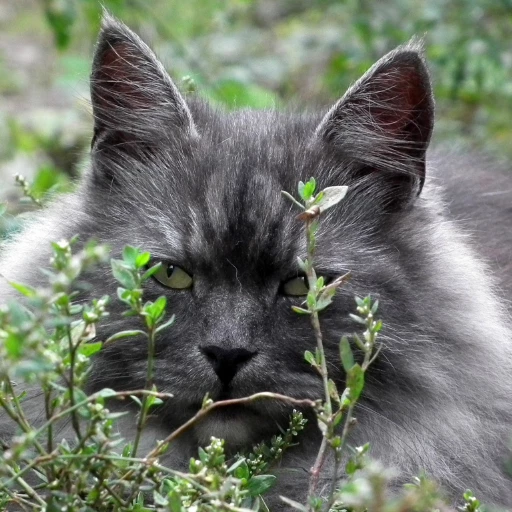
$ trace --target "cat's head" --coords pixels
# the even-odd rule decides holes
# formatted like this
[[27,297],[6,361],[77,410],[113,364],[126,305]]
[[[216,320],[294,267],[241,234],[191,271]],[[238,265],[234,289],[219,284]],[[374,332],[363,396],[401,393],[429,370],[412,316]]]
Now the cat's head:
[[[125,244],[141,246],[164,264],[162,273],[148,284],[146,297],[166,296],[177,323],[159,338],[155,380],[159,389],[177,396],[163,408],[161,416],[170,426],[189,417],[200,405],[206,392],[214,399],[246,396],[259,391],[271,391],[302,398],[322,397],[322,380],[304,359],[304,350],[314,350],[315,340],[308,316],[300,317],[290,308],[304,301],[305,287],[296,257],[305,257],[305,236],[294,206],[281,195],[281,189],[295,194],[298,181],[314,176],[320,186],[349,185],[347,198],[322,218],[315,265],[319,274],[331,279],[351,270],[353,279],[321,317],[331,377],[342,380],[337,349],[340,335],[356,329],[347,315],[354,310],[353,294],[377,293],[385,302],[400,285],[395,279],[401,268],[392,241],[394,225],[411,211],[425,178],[425,154],[433,126],[433,103],[428,74],[416,42],[400,47],[376,63],[327,113],[304,115],[267,111],[224,112],[195,97],[185,99],[149,48],[125,26],[106,16],[96,50],[91,81],[95,132],[92,149],[92,167],[82,191],[90,223],[85,233],[109,242],[118,254]],[[237,445],[274,431],[286,422],[290,407],[264,400],[246,408],[227,409],[196,427],[201,442],[216,434]],[[135,387],[144,384],[146,349],[143,340],[127,340],[113,346],[99,357],[94,379],[102,384]],[[95,293],[114,292],[115,284],[104,276],[96,276]],[[125,328],[125,320],[114,316],[107,328],[113,331]],[[395,307],[406,317],[405,305],[389,300],[388,312]]]

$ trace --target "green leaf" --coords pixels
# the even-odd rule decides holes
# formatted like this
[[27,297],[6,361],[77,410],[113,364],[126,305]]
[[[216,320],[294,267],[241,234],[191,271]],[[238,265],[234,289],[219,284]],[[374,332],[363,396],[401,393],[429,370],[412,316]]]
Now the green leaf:
[[323,195],[320,200],[316,203],[320,208],[321,213],[339,203],[345,196],[348,190],[348,186],[335,186],[331,187],[327,187],[322,191]]
[[[146,399],[146,407],[148,411],[151,407],[156,406],[163,404],[163,400],[158,397],[153,395],[149,395]],[[157,389],[155,385],[153,385],[152,390],[153,392],[157,392]]]
[[136,267],[140,269],[141,268],[145,266],[149,263],[151,256],[149,252],[145,252],[138,255],[135,262]]
[[276,477],[273,475],[257,475],[250,478],[247,485],[247,489],[249,496],[257,496],[263,494],[275,485],[276,481]]
[[322,190],[321,192],[317,194],[317,195],[314,199],[312,206],[314,205],[318,206],[318,205],[322,200],[325,194]]
[[281,191],[281,194],[288,199],[297,206],[303,210],[306,208],[292,196],[292,195],[285,191]]
[[152,321],[152,325],[157,324],[164,314],[167,301],[166,296],[159,296],[155,302],[149,302],[144,305],[144,311],[149,317]]
[[356,296],[355,299],[356,305],[359,307],[363,307],[365,303],[365,299],[359,298],[361,297]]
[[333,300],[333,298],[336,292],[337,291],[333,288],[330,289],[328,288],[321,293],[317,300],[317,303],[316,307],[317,311],[321,311],[331,304]]
[[111,262],[112,272],[115,278],[123,287],[131,290],[137,287],[137,284],[134,277],[132,272],[128,269],[123,261],[119,260],[112,259]]
[[143,331],[139,330],[127,330],[125,331],[121,331],[111,336],[106,340],[105,339],[105,344],[108,344],[121,339],[138,336],[140,335],[143,336],[147,336],[147,333]]
[[77,12],[75,6],[70,2],[46,2],[45,13],[47,21],[53,32],[56,46],[60,50],[66,49],[69,45],[71,38],[72,27],[77,16]]
[[101,342],[97,342],[93,343],[89,343],[81,344],[78,349],[78,353],[86,357],[90,357],[101,350],[103,343]]
[[359,465],[356,463],[354,459],[350,458],[347,462],[346,467],[345,465],[345,470],[348,476],[349,475],[354,475],[357,470],[359,469]]
[[36,290],[33,288],[29,286],[14,282],[9,282],[10,285],[23,295],[29,298],[34,297],[36,294]]
[[157,334],[162,331],[173,325],[173,324],[175,321],[175,315],[173,314],[169,320],[158,327],[157,328],[155,331]]
[[338,403],[340,399],[337,388],[335,383],[332,379],[328,379],[328,386],[329,396],[337,403]]
[[296,306],[292,306],[292,310],[297,313],[303,315],[309,315],[310,313],[311,312],[306,309],[304,309]]
[[356,322],[363,325],[366,325],[366,320],[354,314],[349,314],[350,318]]
[[19,363],[15,365],[13,375],[15,378],[26,379],[35,375],[49,374],[55,370],[54,365],[47,361],[26,360],[22,359]]
[[124,247],[122,254],[123,261],[133,268],[136,266],[136,260],[139,254],[139,250],[132,246],[128,245]]
[[142,403],[140,399],[136,396],[134,395],[130,395],[130,397],[141,409],[142,407]]
[[33,315],[27,308],[17,301],[9,300],[8,303],[8,309],[12,327],[22,327],[25,323],[30,321],[33,317]]
[[361,394],[364,387],[364,372],[359,364],[355,363],[350,369],[347,373],[346,385],[350,390],[350,397],[353,402],[357,400]]
[[22,356],[23,350],[22,351],[23,344],[23,340],[21,336],[12,332],[9,332],[6,339],[3,342],[5,348],[8,356],[14,359],[18,359]]
[[302,190],[301,196],[305,201],[309,201],[313,196],[316,188],[316,182],[315,178],[312,177],[304,186]]
[[122,452],[122,456],[125,457],[130,457],[132,452],[133,446],[131,442],[128,442],[124,447]]
[[165,506],[167,506],[168,502],[166,498],[165,498],[159,493],[155,490],[153,492],[153,496],[154,502],[156,505]]
[[[84,402],[86,401],[88,397],[82,389],[75,387],[73,389],[74,399],[75,403]],[[91,412],[87,407],[81,406],[83,407],[78,408],[78,413],[83,417],[87,419],[91,417]]]
[[182,501],[177,491],[175,490],[171,490],[167,495],[168,502],[168,506],[171,512],[183,512]]
[[239,479],[243,479],[248,480],[250,477],[250,472],[249,468],[245,459],[241,459],[235,464],[239,464],[238,465],[234,470],[230,471],[233,472],[234,476]]
[[347,336],[342,336],[339,346],[340,358],[344,369],[347,373],[354,365],[354,359],[352,350],[349,342]]
[[198,453],[200,461],[204,464],[206,464],[208,461],[208,455],[206,451],[201,447],[198,448]]
[[159,262],[158,263],[154,265],[150,268],[142,275],[141,280],[143,282],[145,281],[155,274],[160,268],[162,264],[163,263]]
[[304,182],[300,181],[298,183],[298,193],[300,197],[304,199],[304,192],[305,186]]
[[117,392],[114,390],[110,388],[103,388],[102,390],[98,391],[95,395],[102,398],[107,398],[112,397],[117,395]]
[[[333,426],[336,427],[339,425],[343,417],[343,413],[340,409],[334,416],[333,421]],[[340,396],[338,399],[338,402],[340,402]]]
[[311,365],[313,366],[317,366],[317,364],[315,360],[315,357],[311,351],[307,350],[306,350],[304,354],[304,357],[307,362]]

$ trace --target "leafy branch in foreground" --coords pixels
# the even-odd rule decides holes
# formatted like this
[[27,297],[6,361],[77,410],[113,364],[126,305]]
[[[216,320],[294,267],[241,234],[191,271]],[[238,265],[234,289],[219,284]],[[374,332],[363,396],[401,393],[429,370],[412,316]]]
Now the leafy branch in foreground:
[[[209,446],[199,450],[199,459],[192,459],[188,474],[161,465],[159,458],[180,435],[214,409],[263,399],[282,400],[301,408],[313,407],[313,401],[296,399],[271,393],[261,393],[243,398],[214,403],[207,399],[198,413],[142,457],[137,452],[151,407],[173,396],[166,393],[159,393],[154,385],[155,342],[158,335],[172,325],[173,319],[165,317],[166,299],[160,296],[156,301],[143,302],[143,284],[159,267],[147,268],[151,255],[132,247],[125,247],[121,260],[111,260],[112,272],[121,285],[117,297],[127,305],[126,316],[140,317],[143,328],[118,332],[102,343],[97,337],[98,325],[107,315],[108,297],[84,302],[80,295],[82,274],[108,258],[108,250],[91,242],[75,254],[71,248],[77,241],[53,243],[52,269],[46,272],[50,284],[43,289],[15,283],[11,283],[25,298],[25,305],[12,301],[0,308],[0,408],[16,427],[17,435],[9,442],[5,438],[0,447],[0,505],[18,506],[21,510],[46,510],[50,507],[61,509],[107,511],[184,511],[196,506],[196,511],[242,510],[246,507],[264,507],[260,497],[274,484],[275,477],[265,473],[281,456],[305,425],[301,412],[292,413],[290,426],[283,434],[230,461],[225,457],[223,441],[214,438]],[[83,391],[93,357],[105,344],[118,343],[133,336],[145,337],[148,344],[148,359],[145,389],[117,391],[104,389],[89,396]],[[132,399],[140,408],[133,442],[126,442],[116,432],[116,420],[122,413],[112,413],[108,408],[110,401]],[[72,429],[63,441],[57,442],[60,430],[71,419]],[[34,407],[42,409],[42,421],[35,422]]]
[[35,195],[29,182],[22,174],[17,174],[14,176],[16,185],[20,186],[22,190],[23,196],[25,197],[37,206],[42,208],[43,204],[42,201]]
[[[305,358],[318,372],[323,380],[324,400],[316,408],[318,424],[322,433],[322,441],[314,464],[311,469],[307,501],[306,505],[283,498],[288,505],[303,512],[357,511],[380,510],[397,511],[412,510],[423,511],[446,507],[442,504],[435,484],[423,477],[416,479],[397,500],[390,500],[386,490],[395,473],[382,467],[379,463],[368,459],[369,444],[354,448],[347,446],[348,435],[356,423],[354,411],[364,387],[366,372],[381,351],[376,342],[383,323],[375,318],[379,303],[370,297],[356,298],[357,313],[349,316],[364,329],[362,336],[353,334],[353,343],[358,350],[360,362],[356,362],[351,344],[346,336],[342,337],[339,344],[340,357],[346,376],[345,390],[339,394],[336,384],[328,375],[319,313],[331,304],[337,289],[350,277],[348,273],[329,282],[317,274],[314,267],[317,234],[322,213],[342,201],[347,192],[347,187],[342,186],[328,187],[316,193],[316,180],[312,178],[305,183],[299,181],[298,192],[302,203],[286,192],[281,193],[302,210],[298,217],[305,225],[307,256],[303,262],[299,257],[298,263],[307,278],[308,290],[305,302],[299,307],[293,305],[293,310],[299,314],[310,316],[316,342],[315,352],[305,351]],[[327,489],[319,489],[320,476],[325,476],[325,464],[329,448],[333,453],[332,473],[329,478],[330,483]],[[342,475],[342,463],[345,459],[344,475]],[[344,454],[350,448],[351,455]]]
[[[323,381],[324,393],[324,401],[317,409],[318,422],[323,435],[318,455],[312,468],[308,493],[309,510],[330,509],[336,500],[336,487],[340,477],[339,473],[343,452],[349,431],[354,422],[353,412],[364,386],[364,374],[377,355],[376,342],[378,334],[382,327],[382,322],[373,319],[378,307],[378,301],[373,302],[369,296],[364,299],[356,298],[358,315],[350,315],[353,319],[366,327],[362,338],[354,334],[354,341],[364,356],[361,364],[355,362],[351,346],[346,336],[342,338],[340,344],[340,356],[346,375],[346,386],[344,391],[340,394],[334,381],[328,377],[319,313],[331,304],[336,291],[348,278],[349,274],[342,275],[328,284],[322,276],[318,277],[314,267],[316,240],[321,214],[326,210],[333,207],[343,200],[348,190],[346,186],[328,187],[316,194],[316,181],[312,177],[307,183],[299,182],[298,192],[303,204],[296,200],[288,192],[283,194],[304,210],[297,217],[305,223],[307,258],[303,261],[299,259],[299,265],[306,275],[309,289],[303,307],[292,307],[297,313],[310,315],[317,345],[314,354],[307,350],[304,357],[319,373]],[[333,449],[335,462],[328,496],[325,502],[317,497],[318,485],[329,447]],[[338,431],[343,421],[343,426],[339,435]]]

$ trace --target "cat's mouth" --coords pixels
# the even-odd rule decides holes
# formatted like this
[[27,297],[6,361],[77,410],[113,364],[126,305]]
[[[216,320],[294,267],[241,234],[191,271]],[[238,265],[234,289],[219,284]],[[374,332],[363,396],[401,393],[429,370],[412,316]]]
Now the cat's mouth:
[[[234,388],[230,385],[224,385],[218,389],[212,390],[208,393],[209,398],[210,398],[215,402],[230,400],[242,398],[241,394],[236,392]],[[199,408],[203,405],[199,403],[194,404]]]

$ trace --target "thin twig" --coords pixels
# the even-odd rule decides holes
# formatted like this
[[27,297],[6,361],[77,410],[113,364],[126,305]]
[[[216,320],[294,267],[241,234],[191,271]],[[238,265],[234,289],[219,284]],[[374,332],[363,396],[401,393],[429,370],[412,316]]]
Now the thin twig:
[[7,466],[8,471],[25,491],[28,495],[28,496],[36,501],[41,505],[44,506],[46,505],[45,501],[41,498],[27,482],[17,474],[15,470],[9,466]]
[[[315,336],[318,353],[320,354],[320,371],[324,388],[325,410],[328,416],[332,416],[332,407],[328,381],[328,374],[323,345],[323,341],[318,312],[316,308],[310,309],[310,316]],[[314,246],[314,235],[311,231],[311,226],[314,219],[307,217],[306,222],[307,250],[306,276],[307,275],[309,290],[316,290],[317,284],[317,277],[314,269],[313,262],[315,249]],[[327,434],[327,430],[324,434],[317,456],[311,471],[308,494],[308,498],[312,498],[315,495],[319,480],[321,471],[326,458],[328,445]],[[325,428],[329,429],[328,424]]]
[[[149,328],[148,337],[148,346],[147,371],[145,389],[151,390],[153,386],[154,376],[155,345],[156,337],[156,330],[154,325],[153,327]],[[142,434],[143,429],[146,423],[148,410],[148,400],[150,395],[145,395],[142,400],[142,404],[137,424],[136,432],[131,454],[132,457],[136,457],[138,448]]]
[[163,446],[175,440],[196,423],[200,421],[212,411],[218,409],[235,405],[245,405],[264,398],[277,400],[285,402],[300,408],[313,408],[316,404],[313,400],[307,399],[296,399],[285,395],[269,392],[261,392],[246,397],[215,402],[201,409],[191,418],[174,431],[161,442],[161,444],[149,452],[145,459],[152,459],[159,456]]

